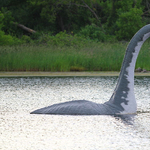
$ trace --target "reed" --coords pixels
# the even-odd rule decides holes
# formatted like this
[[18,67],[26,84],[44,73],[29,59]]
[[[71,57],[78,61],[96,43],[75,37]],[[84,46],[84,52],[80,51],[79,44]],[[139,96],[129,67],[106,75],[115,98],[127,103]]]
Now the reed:
[[[1,46],[0,49],[0,71],[118,71],[120,70],[124,55],[127,44],[127,43],[116,42],[114,43],[98,43],[94,42],[96,43],[91,43],[81,47],[71,46],[62,46],[64,47],[45,45],[32,45],[10,46],[12,47],[6,46]],[[146,42],[143,46],[137,61],[136,68],[140,67],[146,69],[146,70],[150,70],[150,49],[149,42]]]

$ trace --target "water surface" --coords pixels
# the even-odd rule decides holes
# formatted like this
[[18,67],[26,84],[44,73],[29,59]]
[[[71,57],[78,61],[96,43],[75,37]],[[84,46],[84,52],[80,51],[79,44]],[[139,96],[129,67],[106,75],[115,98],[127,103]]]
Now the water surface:
[[127,149],[148,150],[150,146],[150,101],[149,103],[150,95],[150,77],[135,77],[135,95],[137,100],[138,110],[138,114],[130,119],[126,118],[122,120],[120,117],[108,116],[71,116],[49,115],[31,115],[30,112],[36,109],[56,103],[74,100],[89,100],[94,102],[103,103],[109,99],[115,87],[117,81],[117,77],[28,77],[21,78],[0,78],[0,150],[48,150],[98,150],[102,149],[107,150],[115,149],[122,150]]

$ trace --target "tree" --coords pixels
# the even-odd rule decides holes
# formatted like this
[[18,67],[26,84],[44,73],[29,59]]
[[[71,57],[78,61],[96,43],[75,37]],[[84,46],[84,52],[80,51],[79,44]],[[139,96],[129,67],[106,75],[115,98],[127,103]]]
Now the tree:
[[127,40],[131,38],[139,29],[140,28],[145,24],[142,20],[143,8],[142,10],[141,3],[142,2],[141,0],[135,1],[128,0],[118,1],[119,6],[121,6],[122,7],[117,9],[118,19],[116,21],[116,26],[117,28],[116,35],[119,40],[123,39]]
[[[16,27],[11,23],[15,22],[18,26],[23,27],[27,27],[36,31],[43,34],[43,33],[56,35],[58,33],[62,31],[66,31],[66,33],[76,34],[80,32],[81,30],[85,32],[90,29],[89,33],[90,32],[96,29],[96,31],[92,36],[91,32],[92,37],[99,37],[94,35],[99,35],[98,29],[102,33],[115,36],[120,40],[125,39],[129,39],[140,27],[146,23],[149,23],[150,11],[150,4],[149,0],[68,0],[42,0],[44,1],[38,0],[11,0],[3,1],[1,0],[0,5],[0,9],[4,16],[3,21],[3,25],[2,30],[7,34],[12,34],[18,37],[22,37],[22,35],[26,34],[30,36],[32,34]],[[131,30],[131,28],[132,27],[135,29]],[[103,36],[103,34],[100,35]]]
[[80,27],[84,26],[88,23],[93,23],[91,18],[95,17],[97,21],[101,27],[102,29],[102,23],[101,25],[100,19],[96,13],[96,10],[94,6],[99,4],[96,2],[100,2],[97,0],[91,0],[93,1],[87,0],[82,1],[78,0],[69,0],[71,1],[65,0],[57,0],[59,1],[53,0],[47,0],[43,1],[37,0],[29,0],[30,5],[32,5],[32,7],[39,7],[41,8],[40,17],[46,20],[52,25],[58,26],[57,27],[58,29],[62,31],[67,30],[67,31],[78,30],[80,29]]
[[149,20],[150,16],[150,1],[148,0],[142,0],[142,6],[145,6],[143,11],[143,15],[142,13],[143,20],[145,20],[148,25],[150,22],[150,18]]
[[139,29],[140,28],[145,24],[143,23],[142,22],[142,17],[141,17],[143,12],[142,11],[141,9],[133,8],[132,8],[127,12],[125,12],[120,14],[118,19],[116,23],[116,24],[119,29],[120,30],[116,31],[116,35],[119,40],[123,39],[127,40],[132,38],[132,37]]

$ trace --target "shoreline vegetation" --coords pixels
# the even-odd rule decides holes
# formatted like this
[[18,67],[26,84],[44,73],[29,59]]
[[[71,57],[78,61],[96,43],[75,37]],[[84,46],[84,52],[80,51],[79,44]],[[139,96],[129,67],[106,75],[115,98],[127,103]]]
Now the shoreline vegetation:
[[[145,25],[150,23],[150,2],[141,0],[112,1],[104,0],[103,1],[95,0],[91,1],[87,0],[75,0],[71,1],[63,0],[46,0],[42,1],[38,0],[31,0],[17,1],[9,0],[6,2],[4,1],[0,3],[0,72],[76,72],[99,71],[120,71],[125,52],[128,42],[139,29]],[[136,65],[135,69],[141,72],[146,72],[150,71],[150,58],[149,60],[150,52],[150,38],[142,47]]]
[[[3,72],[43,72],[69,72],[76,71],[74,72],[93,71],[120,71],[120,70],[125,53],[126,48],[129,42],[97,42],[91,41],[85,40],[87,41],[78,41],[70,43],[70,41],[63,45],[58,41],[59,44],[55,45],[50,43],[48,44],[30,44],[6,46],[0,46],[0,71]],[[150,58],[149,60],[150,52],[150,39],[144,43],[141,49],[140,53],[138,57],[135,69],[140,68],[144,70],[150,70]],[[66,44],[69,43],[69,45]]]

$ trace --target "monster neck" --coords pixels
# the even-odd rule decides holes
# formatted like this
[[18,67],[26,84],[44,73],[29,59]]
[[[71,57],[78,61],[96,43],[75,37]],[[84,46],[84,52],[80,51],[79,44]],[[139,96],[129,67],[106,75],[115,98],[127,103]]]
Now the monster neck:
[[[150,25],[147,25],[139,30],[134,36],[131,40],[127,48],[126,52],[122,65],[121,71],[119,77],[118,82],[114,91],[114,92],[109,101],[111,103],[118,106],[121,110],[122,111],[131,112],[131,113],[136,111],[136,102],[134,94],[134,73],[136,61],[138,55],[141,48],[141,47],[146,40],[147,39],[150,37]],[[129,108],[130,105],[133,108]]]

